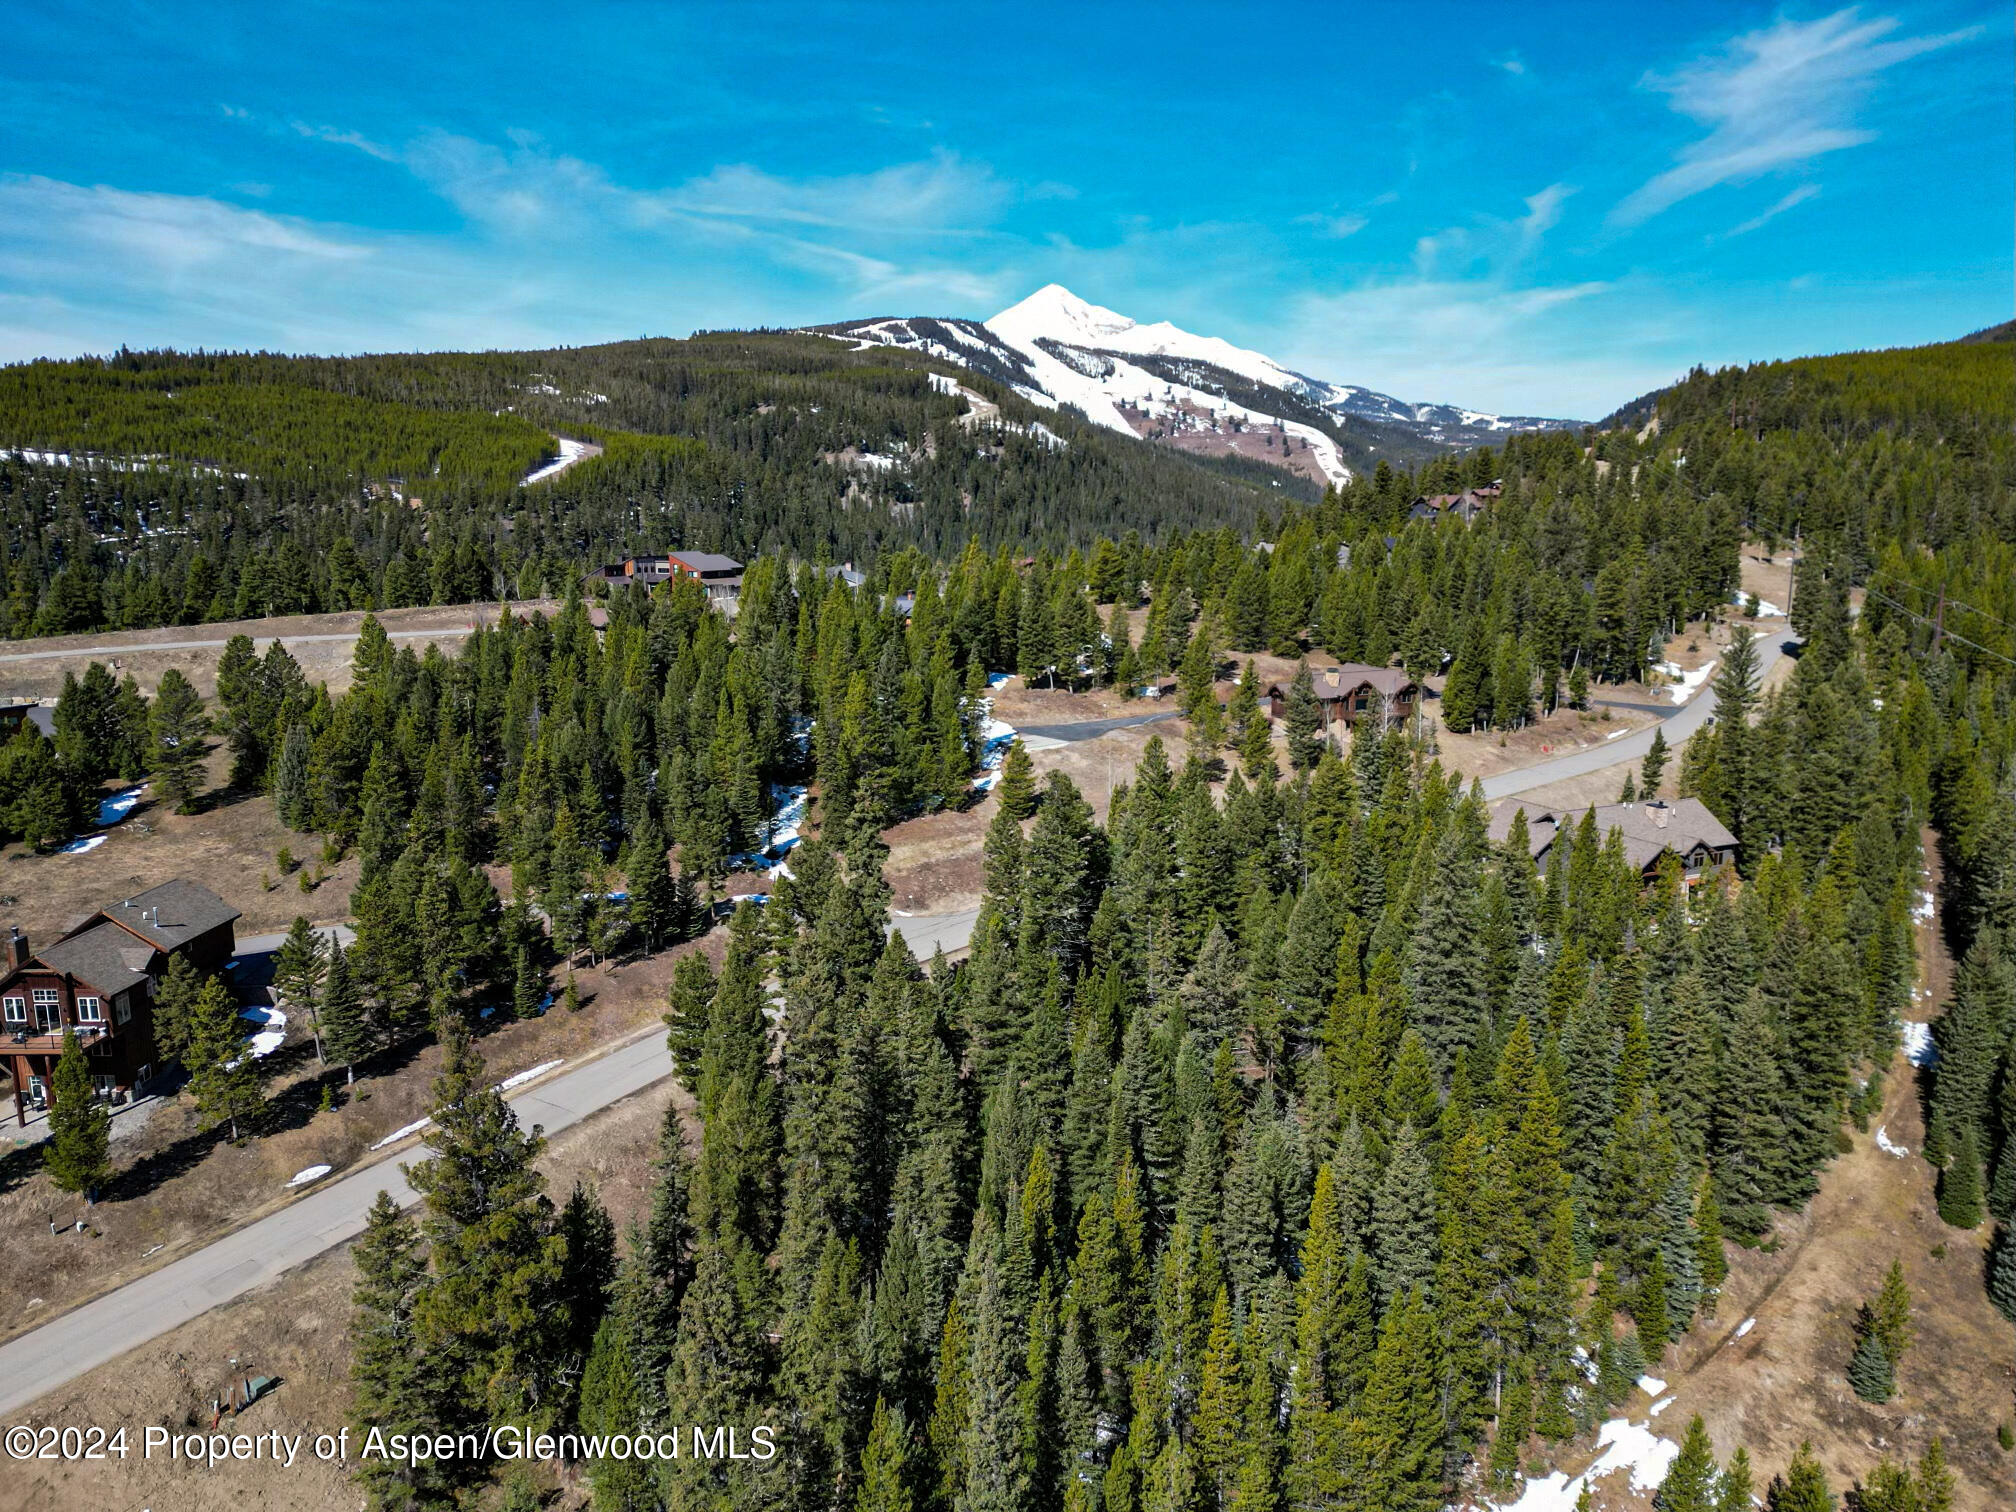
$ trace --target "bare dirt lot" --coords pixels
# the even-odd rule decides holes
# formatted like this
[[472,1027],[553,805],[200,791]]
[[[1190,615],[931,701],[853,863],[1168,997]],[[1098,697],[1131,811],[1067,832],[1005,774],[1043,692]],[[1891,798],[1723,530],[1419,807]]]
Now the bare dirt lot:
[[[288,1274],[275,1284],[214,1311],[63,1387],[21,1416],[33,1424],[126,1426],[134,1442],[150,1423],[179,1433],[210,1429],[209,1403],[226,1380],[248,1373],[278,1376],[281,1385],[220,1431],[242,1433],[335,1434],[345,1423],[348,1406],[348,1329],[354,1273],[347,1249],[340,1249]],[[260,1462],[208,1469],[137,1456],[77,1466],[54,1463],[9,1464],[0,1479],[0,1512],[138,1512],[211,1512],[221,1507],[277,1512],[360,1507],[364,1498],[342,1464],[316,1461],[307,1446],[291,1468]],[[673,1087],[666,1081],[558,1135],[541,1160],[549,1195],[562,1202],[577,1179],[596,1185],[620,1232],[647,1203],[650,1159]],[[581,1506],[580,1488],[570,1482],[556,1508]],[[542,1465],[536,1472],[543,1487],[556,1485],[554,1471]]]
[[[178,815],[158,801],[151,785],[125,821],[106,831],[104,843],[80,854],[38,854],[26,846],[8,847],[0,858],[0,921],[19,924],[33,941],[48,941],[99,906],[178,877],[203,884],[243,913],[235,929],[240,936],[284,930],[297,914],[318,922],[344,919],[358,864],[352,856],[329,868],[319,865],[320,840],[285,829],[269,799],[219,788],[229,766],[229,754],[213,739],[207,761],[208,778],[195,815]],[[318,882],[307,894],[299,887],[300,871],[282,875],[276,856],[286,846]]]

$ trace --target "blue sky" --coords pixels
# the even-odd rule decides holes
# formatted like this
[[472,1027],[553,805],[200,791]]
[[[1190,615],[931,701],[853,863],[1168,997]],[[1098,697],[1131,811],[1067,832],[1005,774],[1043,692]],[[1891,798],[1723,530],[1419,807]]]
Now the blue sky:
[[1233,339],[1325,378],[1503,411],[1594,417],[1692,365],[1947,338],[2011,316],[2015,138],[2009,7],[1935,1],[1838,8],[1699,4],[1067,5],[184,5],[105,2],[17,7],[0,61],[0,360],[157,344],[332,351],[577,344],[647,334],[917,312],[985,317],[1050,280],[1126,313]]

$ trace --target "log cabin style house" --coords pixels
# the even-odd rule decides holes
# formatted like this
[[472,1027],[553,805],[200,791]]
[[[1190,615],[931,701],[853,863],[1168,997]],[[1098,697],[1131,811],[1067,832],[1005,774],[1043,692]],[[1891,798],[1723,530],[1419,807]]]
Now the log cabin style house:
[[[1326,730],[1337,724],[1354,725],[1365,717],[1384,720],[1387,725],[1400,725],[1412,717],[1420,697],[1420,686],[1401,669],[1349,663],[1317,669],[1311,674],[1315,693],[1322,710]],[[1283,681],[1266,687],[1264,695],[1269,716],[1276,721],[1285,720],[1292,683]]]
[[0,975],[0,1059],[11,1073],[17,1122],[25,1125],[31,1112],[45,1109],[66,1029],[74,1029],[83,1045],[99,1095],[117,1102],[144,1088],[161,1070],[153,1030],[153,1006],[158,982],[178,955],[208,974],[224,970],[236,952],[234,925],[241,914],[208,889],[187,880],[171,881],[94,912],[50,944],[37,950],[18,928],[9,930]]

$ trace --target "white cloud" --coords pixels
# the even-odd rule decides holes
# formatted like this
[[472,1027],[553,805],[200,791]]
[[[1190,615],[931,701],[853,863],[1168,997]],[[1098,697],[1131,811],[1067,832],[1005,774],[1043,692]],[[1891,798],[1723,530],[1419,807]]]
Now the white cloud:
[[1612,220],[1623,227],[1640,224],[1687,198],[1723,184],[1740,183],[1872,140],[1876,133],[1857,123],[1857,109],[1880,74],[1895,65],[1977,35],[1978,28],[1932,36],[1898,37],[1896,18],[1863,19],[1858,7],[1850,7],[1808,22],[1782,18],[1767,28],[1738,35],[1718,50],[1666,75],[1646,75],[1644,86],[1666,94],[1675,110],[1708,128],[1708,134],[1678,151],[1675,164],[1627,196],[1612,212]]
[[1320,235],[1333,239],[1344,239],[1355,235],[1370,223],[1365,215],[1351,213],[1341,214],[1310,213],[1294,217],[1294,224],[1312,226]]
[[1724,234],[1725,239],[1745,235],[1758,229],[1781,214],[1818,195],[1821,191],[1817,184],[1804,184],[1793,189],[1765,210],[1733,227]]
[[381,161],[394,162],[399,161],[399,155],[395,150],[368,138],[357,132],[324,125],[318,126],[297,119],[289,123],[296,133],[306,138],[352,147]]

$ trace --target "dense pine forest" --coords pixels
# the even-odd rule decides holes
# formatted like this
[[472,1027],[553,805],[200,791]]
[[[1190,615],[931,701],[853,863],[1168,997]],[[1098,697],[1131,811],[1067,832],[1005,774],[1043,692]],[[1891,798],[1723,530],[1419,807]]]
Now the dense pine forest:
[[[564,608],[474,633],[456,657],[398,650],[368,621],[347,693],[310,687],[284,649],[232,645],[207,712],[165,681],[151,701],[98,670],[66,691],[53,744],[29,731],[0,754],[0,808],[13,835],[56,839],[94,780],[151,768],[172,788],[205,718],[229,740],[234,784],[267,794],[288,826],[360,856],[355,945],[331,963],[322,1016],[338,1064],[429,1033],[446,1047],[416,1216],[383,1201],[356,1253],[355,1391],[360,1426],[617,1434],[770,1424],[777,1453],[739,1462],[576,1454],[597,1509],[810,1507],[855,1512],[1399,1512],[1514,1487],[1532,1453],[1600,1424],[1672,1341],[1715,1310],[1729,1245],[1766,1243],[1876,1106],[1916,978],[1911,921],[1935,835],[1958,974],[1928,1089],[1942,1216],[1957,1228],[1999,1222],[1990,1293],[2016,1308],[2016,377],[2008,344],[1958,345],[1694,374],[1587,436],[1541,435],[1293,500],[1064,423],[1062,452],[1014,432],[968,434],[923,373],[807,337],[711,337],[559,354],[321,362],[127,355],[97,371],[9,369],[3,413],[23,443],[183,457],[221,474],[1,463],[14,634],[556,589]],[[1768,692],[1741,637],[1717,674],[1718,716],[1679,754],[1678,779],[1738,836],[1738,866],[1690,888],[1672,858],[1646,877],[1587,819],[1535,866],[1521,816],[1496,840],[1482,798],[1438,764],[1428,727],[1320,741],[1299,678],[1282,769],[1239,653],[1310,651],[1447,676],[1436,716],[1448,729],[1506,728],[1658,662],[1664,639],[1735,599],[1744,541],[1796,545],[1794,671]],[[703,931],[723,876],[768,843],[780,789],[814,790],[818,824],[767,895],[732,912],[723,965],[681,960],[666,1014],[689,1117],[668,1114],[647,1220],[620,1237],[592,1191],[543,1192],[538,1149],[482,1075],[484,1013],[534,1014],[562,962],[660,948]],[[904,816],[970,803],[990,671],[1065,685],[1177,677],[1189,733],[1179,750],[1156,741],[1101,823],[1071,781],[1012,755],[991,797],[983,905],[967,960],[920,963],[889,936],[882,830]],[[431,425],[345,452],[343,484],[260,467],[176,406],[210,382],[266,386],[308,432],[396,406]],[[583,602],[581,566],[642,544],[733,548],[752,557],[732,620],[689,584]],[[368,1469],[378,1506],[448,1506],[481,1493],[498,1467],[466,1460]],[[1748,1507],[1750,1471],[1689,1433],[1666,1508]],[[532,490],[493,486],[590,405],[609,453]],[[854,496],[820,453],[906,442],[917,461],[901,491]],[[1504,495],[1474,526],[1409,521],[1413,496],[1501,478]],[[1909,1301],[1877,1304],[1857,1355],[1872,1392],[1905,1356]],[[383,498],[365,456],[466,460]],[[1769,1494],[1774,1507],[1826,1506],[1825,1470],[1805,1456]],[[1886,1505],[1934,1506],[1945,1474],[1937,1444]],[[848,553],[874,566],[858,589],[820,569]]]

